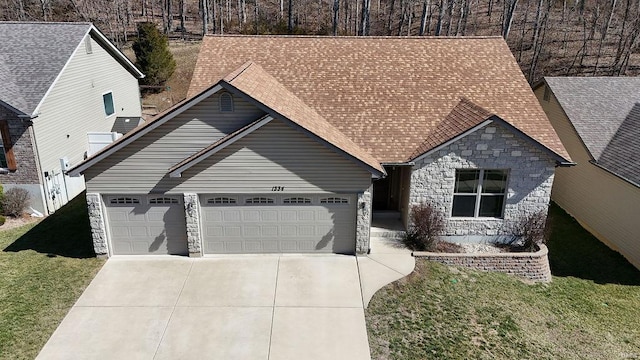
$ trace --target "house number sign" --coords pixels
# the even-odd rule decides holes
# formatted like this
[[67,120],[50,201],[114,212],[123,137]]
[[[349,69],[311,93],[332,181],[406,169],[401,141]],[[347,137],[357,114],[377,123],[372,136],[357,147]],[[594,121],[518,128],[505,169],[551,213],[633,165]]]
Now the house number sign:
[[271,191],[276,192],[280,191],[284,191],[284,186],[273,186],[271,190]]

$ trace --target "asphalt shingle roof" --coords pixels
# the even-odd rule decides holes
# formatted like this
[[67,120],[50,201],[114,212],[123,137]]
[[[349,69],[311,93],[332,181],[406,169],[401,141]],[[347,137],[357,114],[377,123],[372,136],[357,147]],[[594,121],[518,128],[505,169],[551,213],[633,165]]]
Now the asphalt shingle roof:
[[383,169],[379,162],[367,152],[362,149],[296,96],[287,89],[261,67],[251,62],[248,62],[222,80],[274,111],[345,152],[351,156],[363,162],[384,174]]
[[32,115],[40,102],[80,42],[91,27],[91,23],[53,23],[31,22],[0,22],[0,101],[27,115]]
[[640,78],[624,77],[546,77],[545,81],[562,107],[589,152],[597,164],[612,172],[640,185]]
[[356,37],[208,36],[204,38],[188,94],[193,97],[248,61],[253,61],[285,88],[343,133],[361,148],[381,162],[404,162],[408,160],[459,102],[462,97],[508,122],[565,159],[569,157],[534,95],[504,40],[498,37],[451,38],[437,37]]

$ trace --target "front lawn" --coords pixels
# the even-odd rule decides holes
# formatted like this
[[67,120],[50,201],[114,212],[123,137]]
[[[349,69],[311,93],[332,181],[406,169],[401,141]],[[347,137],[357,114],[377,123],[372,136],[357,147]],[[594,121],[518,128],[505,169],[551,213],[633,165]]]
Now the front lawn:
[[0,359],[34,359],[73,304],[101,267],[104,261],[96,258],[92,250],[84,195],[81,195],[54,214],[38,223],[4,231],[0,226],[0,306]]
[[529,285],[508,275],[456,269],[418,259],[415,273],[384,288],[374,296],[366,313],[372,359],[629,359],[640,359],[640,272],[627,263],[622,257],[602,245],[559,208],[553,205],[550,213],[555,226],[549,244],[551,265],[554,276],[552,284]]

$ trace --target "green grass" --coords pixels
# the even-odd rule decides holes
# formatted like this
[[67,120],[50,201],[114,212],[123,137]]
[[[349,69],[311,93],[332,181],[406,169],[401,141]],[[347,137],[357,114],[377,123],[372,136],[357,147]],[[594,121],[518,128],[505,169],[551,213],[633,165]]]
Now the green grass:
[[549,245],[553,276],[553,283],[530,285],[508,275],[457,269],[422,260],[417,261],[416,271],[408,277],[387,286],[375,295],[366,312],[371,350],[373,359],[625,359],[640,359],[640,272],[626,262],[621,256],[602,245],[558,207],[553,205],[550,212],[554,226]]
[[83,194],[52,215],[37,224],[32,224],[19,228],[0,231],[0,249],[4,249],[0,254],[0,359],[33,359],[38,353],[73,304],[105,261],[95,258],[90,241],[88,219]]

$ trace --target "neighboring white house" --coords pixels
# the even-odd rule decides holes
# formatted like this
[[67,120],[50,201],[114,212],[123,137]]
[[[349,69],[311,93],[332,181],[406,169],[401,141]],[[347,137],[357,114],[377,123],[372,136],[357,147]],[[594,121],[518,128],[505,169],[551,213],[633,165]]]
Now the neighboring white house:
[[119,136],[126,129],[132,129],[140,123],[141,109],[138,80],[144,76],[102,33],[89,23],[0,22],[0,131],[4,151],[0,152],[0,181],[6,190],[12,187],[23,187],[31,193],[31,208],[46,214],[52,213],[85,189],[83,178],[65,176],[64,172]]
[[404,226],[411,205],[429,201],[447,217],[446,236],[461,241],[488,241],[512,234],[510,226],[533,213],[547,210],[556,165],[570,165],[568,156],[502,37],[452,38],[389,38],[238,36],[206,36],[203,42],[186,101],[143,125],[69,171],[74,175],[85,174],[95,253],[100,255],[153,254],[285,253],[290,252],[366,253],[369,249],[372,212],[389,211]]
[[551,198],[601,241],[622,254],[640,270],[640,77],[547,77],[533,89],[565,147],[578,166],[557,171]]

